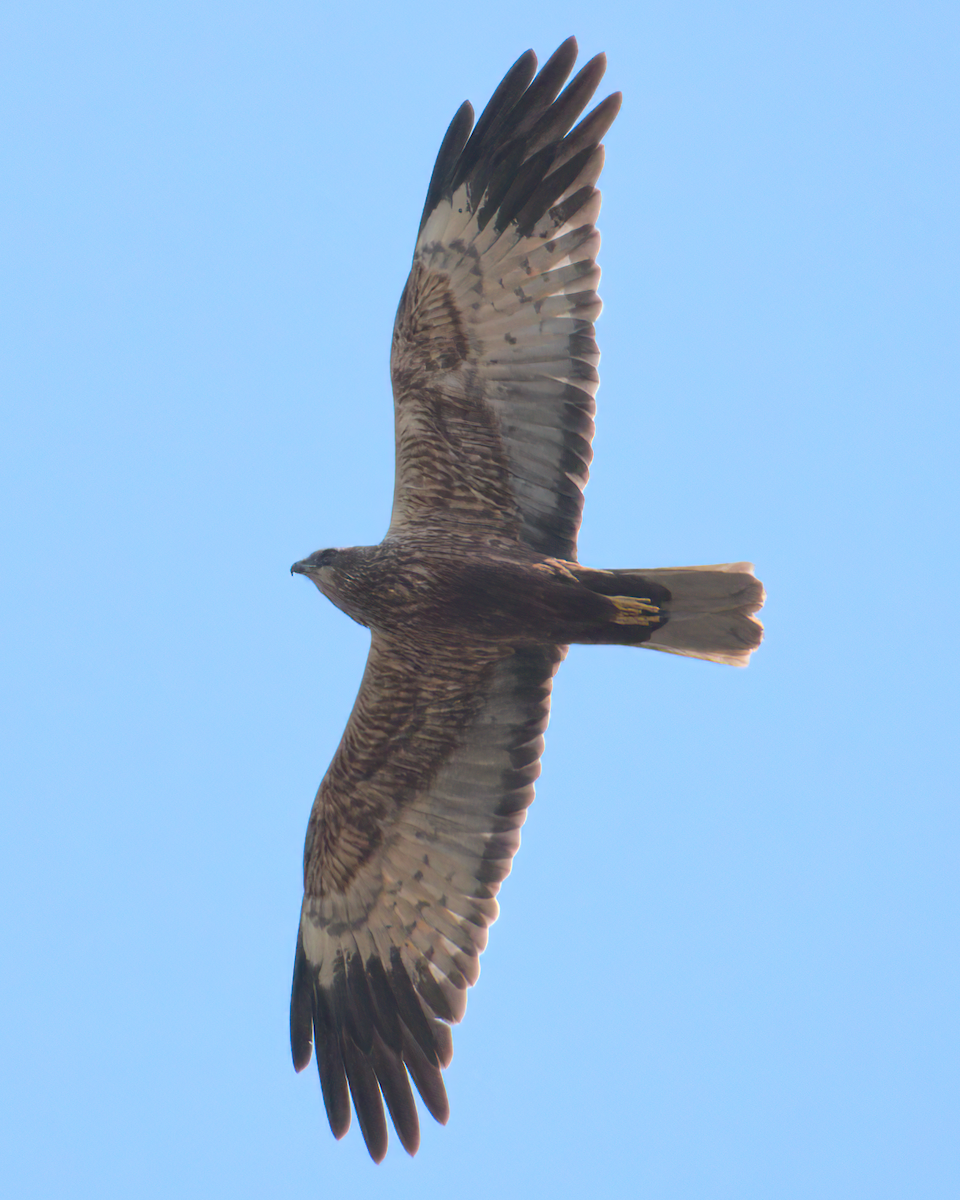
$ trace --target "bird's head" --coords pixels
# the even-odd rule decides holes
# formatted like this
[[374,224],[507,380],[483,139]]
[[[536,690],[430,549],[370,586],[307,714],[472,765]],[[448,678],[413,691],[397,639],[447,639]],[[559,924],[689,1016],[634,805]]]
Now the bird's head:
[[342,552],[333,548],[317,551],[304,559],[293,564],[290,569],[291,574],[302,574],[311,579],[322,592],[329,594],[328,589],[335,590],[336,562]]
[[357,614],[353,594],[356,590],[356,577],[362,566],[363,548],[335,549],[331,548],[318,551],[291,566],[291,574],[301,574],[312,580],[317,587],[327,598],[353,618],[364,623]]

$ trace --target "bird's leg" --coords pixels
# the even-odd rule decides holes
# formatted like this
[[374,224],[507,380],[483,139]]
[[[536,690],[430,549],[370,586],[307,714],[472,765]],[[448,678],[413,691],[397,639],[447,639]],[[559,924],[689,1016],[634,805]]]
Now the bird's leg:
[[624,625],[644,625],[657,624],[660,619],[660,608],[646,600],[628,597],[614,596],[608,597],[617,608],[617,612],[612,619],[615,624]]

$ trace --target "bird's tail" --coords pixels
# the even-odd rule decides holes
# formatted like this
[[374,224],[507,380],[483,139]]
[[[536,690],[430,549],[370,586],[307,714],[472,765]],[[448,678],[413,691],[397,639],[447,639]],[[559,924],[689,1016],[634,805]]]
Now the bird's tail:
[[609,639],[622,644],[634,644],[671,653],[739,666],[748,666],[750,655],[761,643],[764,626],[752,616],[762,607],[766,595],[749,562],[666,569],[597,571],[581,568],[577,575],[588,588],[613,600],[619,613],[614,619],[616,636]]

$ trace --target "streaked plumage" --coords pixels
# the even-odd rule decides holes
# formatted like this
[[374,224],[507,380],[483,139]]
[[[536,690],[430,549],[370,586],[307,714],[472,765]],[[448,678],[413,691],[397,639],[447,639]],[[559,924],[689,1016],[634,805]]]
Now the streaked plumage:
[[352,1099],[369,1152],[379,1162],[388,1147],[384,1100],[403,1146],[414,1154],[420,1135],[411,1077],[430,1113],[443,1122],[449,1113],[441,1073],[452,1057],[451,1024],[461,1020],[497,908],[496,894],[509,871],[538,773],[553,677],[571,642],[632,644],[743,666],[760,641],[762,590],[749,564],[658,570],[595,571],[576,563],[576,542],[589,467],[599,358],[593,323],[600,311],[597,219],[603,136],[616,116],[620,97],[610,95],[571,131],[603,76],[604,56],[591,60],[564,89],[578,51],[571,37],[537,73],[532,51],[517,60],[473,128],[473,110],[464,103],[446,133],[431,180],[410,273],[397,313],[391,362],[396,416],[396,485],[390,529],[380,546],[318,552],[294,566],[349,615],[371,629],[371,650],[357,700],[310,817],[304,857],[304,894],[290,1011],[293,1058],[298,1071],[309,1062],[314,1040],[327,1115],[337,1138],[349,1128]]

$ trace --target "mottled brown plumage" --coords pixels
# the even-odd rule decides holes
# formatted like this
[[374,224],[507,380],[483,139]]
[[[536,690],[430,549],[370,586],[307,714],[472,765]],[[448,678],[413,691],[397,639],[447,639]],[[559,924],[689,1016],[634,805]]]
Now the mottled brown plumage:
[[380,546],[318,552],[293,567],[371,633],[371,649],[356,704],[310,815],[304,858],[304,894],[291,1001],[291,1041],[298,1071],[316,1051],[327,1115],[336,1137],[349,1127],[352,1100],[370,1154],[379,1161],[388,1147],[384,1101],[405,1149],[416,1152],[420,1129],[410,1079],[438,1121],[449,1115],[441,1073],[452,1057],[451,1024],[460,1021],[497,908],[496,892],[510,869],[539,768],[553,677],[571,642],[625,644],[744,665],[762,637],[753,615],[764,595],[749,565],[597,572],[577,563],[576,542],[591,453],[599,355],[592,326],[597,314],[600,141],[617,113],[619,96],[608,97],[571,131],[603,75],[604,57],[592,59],[561,92],[576,59],[576,42],[569,38],[538,73],[532,51],[517,60],[473,129],[473,110],[465,103],[447,131],[429,187],[411,272],[396,316],[391,363],[396,417],[396,485],[390,528]]

